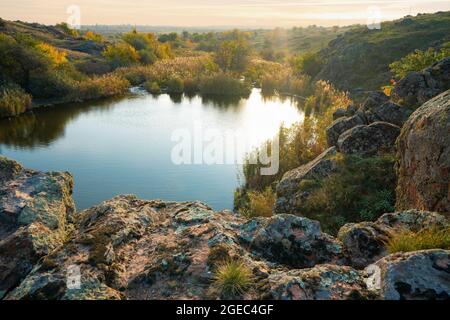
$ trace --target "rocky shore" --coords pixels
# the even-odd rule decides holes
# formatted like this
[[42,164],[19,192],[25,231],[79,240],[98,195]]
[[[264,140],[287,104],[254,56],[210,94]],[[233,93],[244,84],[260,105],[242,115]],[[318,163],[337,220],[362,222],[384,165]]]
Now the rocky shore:
[[[0,299],[12,300],[21,299],[228,299],[213,283],[215,268],[224,261],[238,259],[252,271],[252,282],[249,289],[232,297],[239,299],[281,299],[294,300],[317,299],[450,299],[450,250],[436,249],[389,254],[386,244],[392,234],[401,231],[417,231],[432,226],[448,226],[450,206],[450,91],[446,90],[414,110],[397,105],[382,93],[372,93],[360,108],[350,107],[336,114],[336,120],[327,132],[330,149],[310,163],[287,173],[277,186],[277,200],[273,217],[246,219],[230,211],[216,212],[206,205],[198,202],[173,202],[140,200],[131,195],[121,195],[84,211],[77,212],[72,198],[73,180],[70,173],[54,172],[45,173],[24,168],[13,160],[0,157]],[[339,169],[335,161],[336,154],[372,156],[383,152],[396,153],[398,181],[397,196],[397,211],[386,213],[374,221],[345,224],[334,237],[323,232],[319,223],[300,215],[300,205],[310,194],[299,187],[302,181],[327,177]],[[428,89],[422,86],[395,90],[397,98],[404,93],[412,98],[407,101],[422,101],[423,97],[435,96],[439,88],[448,87],[448,81],[440,72],[447,61],[432,67],[427,76],[440,79],[439,85],[432,84],[433,93],[423,93]]]

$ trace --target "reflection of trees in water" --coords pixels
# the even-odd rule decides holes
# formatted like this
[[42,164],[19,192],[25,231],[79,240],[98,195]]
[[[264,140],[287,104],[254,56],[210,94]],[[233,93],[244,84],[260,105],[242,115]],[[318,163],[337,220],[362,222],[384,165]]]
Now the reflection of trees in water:
[[238,96],[227,96],[207,95],[203,95],[202,97],[201,95],[202,103],[202,104],[207,105],[213,105],[213,106],[222,108],[225,107],[239,107],[240,103],[243,98]]
[[109,109],[115,105],[111,103],[115,99],[108,99],[108,100],[86,103],[62,105],[51,107],[24,114],[18,117],[10,119],[4,119],[0,121],[0,144],[7,146],[12,146],[22,148],[32,148],[40,146],[47,146],[65,134],[65,126],[80,115],[93,111]]

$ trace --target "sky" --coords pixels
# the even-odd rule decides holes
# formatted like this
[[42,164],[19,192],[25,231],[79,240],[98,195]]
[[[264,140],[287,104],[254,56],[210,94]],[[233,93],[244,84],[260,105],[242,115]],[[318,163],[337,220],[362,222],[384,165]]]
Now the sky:
[[423,13],[450,10],[450,0],[444,0],[0,0],[0,17],[7,20],[18,20],[48,24],[53,24],[61,22],[78,22],[83,25],[102,24],[116,25],[123,24],[161,26],[185,26],[200,27],[223,26],[258,27],[281,27],[304,26],[315,24],[327,26],[340,25],[348,25],[356,23],[366,23],[368,19],[392,20],[411,14]]

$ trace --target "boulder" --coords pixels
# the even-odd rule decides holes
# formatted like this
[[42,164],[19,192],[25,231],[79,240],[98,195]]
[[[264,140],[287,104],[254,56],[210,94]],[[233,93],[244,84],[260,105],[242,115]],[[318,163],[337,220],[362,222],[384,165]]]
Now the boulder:
[[337,154],[335,146],[328,149],[312,161],[305,165],[299,167],[286,173],[278,184],[276,189],[277,197],[276,203],[274,209],[274,213],[296,213],[299,206],[309,195],[311,190],[308,186],[308,182],[313,182],[328,176],[336,170],[336,163],[332,158]]
[[344,264],[345,260],[343,256],[342,244],[328,234],[322,233],[318,222],[302,217],[286,214],[282,214],[269,218],[259,218],[251,220],[242,226],[240,234],[240,238],[244,245],[248,247],[253,253],[271,261],[281,264],[296,268],[306,268],[325,263]]
[[19,283],[31,270],[38,260],[63,244],[68,233],[71,229],[70,225],[75,208],[72,198],[73,179],[69,173],[60,173],[54,172],[46,173],[25,169],[15,161],[0,156],[0,298]]
[[447,57],[442,60],[434,64],[430,67],[420,72],[413,72],[409,73],[402,79],[396,83],[391,93],[391,97],[393,101],[403,105],[414,107],[420,106],[427,101],[445,91],[450,89],[450,57]]
[[345,132],[339,137],[338,146],[339,151],[345,155],[356,154],[363,156],[373,156],[385,152],[393,152],[395,149],[395,142],[400,133],[400,129],[398,126],[384,122],[376,122],[369,125],[363,125],[357,126]]
[[357,126],[366,124],[365,120],[359,113],[351,117],[343,117],[336,120],[326,129],[327,142],[329,147],[337,146],[338,140],[341,134],[348,130]]
[[365,269],[370,276],[367,280],[368,287],[373,290],[377,290],[381,299],[392,300],[446,300],[450,299],[450,251],[437,249],[431,250],[392,254],[378,261],[372,266]]
[[335,120],[342,117],[345,117],[347,113],[346,110],[342,109],[343,108],[338,108],[333,114],[333,119]]
[[367,300],[375,298],[375,295],[367,289],[363,275],[359,272],[347,266],[325,265],[319,265],[311,269],[295,270],[284,272],[278,272],[271,274],[268,278],[268,299],[283,300]]
[[371,110],[371,109],[381,105],[389,101],[389,98],[384,92],[380,91],[372,91],[367,94],[367,95],[365,100],[360,109],[365,110]]
[[381,104],[375,105],[370,105],[370,107],[364,106],[359,111],[363,112],[368,123],[380,122],[385,122],[390,123],[396,125],[400,127],[404,124],[412,113],[412,110],[409,108],[400,106],[390,101]]
[[436,225],[442,227],[448,224],[446,217],[435,213],[417,210],[409,210],[392,213],[386,213],[374,222],[370,222],[352,223],[344,225],[339,231],[338,238],[343,244],[345,253],[351,266],[358,269],[364,268],[385,256],[389,253],[385,250],[385,243],[394,232],[405,230],[416,232],[424,228]]
[[398,142],[397,151],[398,164],[397,169],[398,180],[397,195],[397,209],[402,210],[412,208],[442,212],[450,212],[450,94],[449,90],[427,102],[413,113],[402,129]]

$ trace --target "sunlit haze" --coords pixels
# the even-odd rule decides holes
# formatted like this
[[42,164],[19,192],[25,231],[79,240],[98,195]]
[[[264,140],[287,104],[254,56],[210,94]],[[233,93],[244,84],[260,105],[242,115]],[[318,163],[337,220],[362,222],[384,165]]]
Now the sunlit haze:
[[347,25],[357,23],[366,23],[371,7],[376,6],[381,12],[381,20],[391,20],[412,14],[450,10],[450,0],[390,0],[285,0],[193,0],[189,1],[181,0],[65,0],[0,0],[0,15],[3,19],[52,24],[68,20],[67,8],[72,5],[77,5],[81,10],[81,24],[107,24],[111,25],[124,24],[150,25],[157,26],[181,26],[204,27],[211,26],[278,27],[304,26],[313,24],[326,26],[337,25]]

